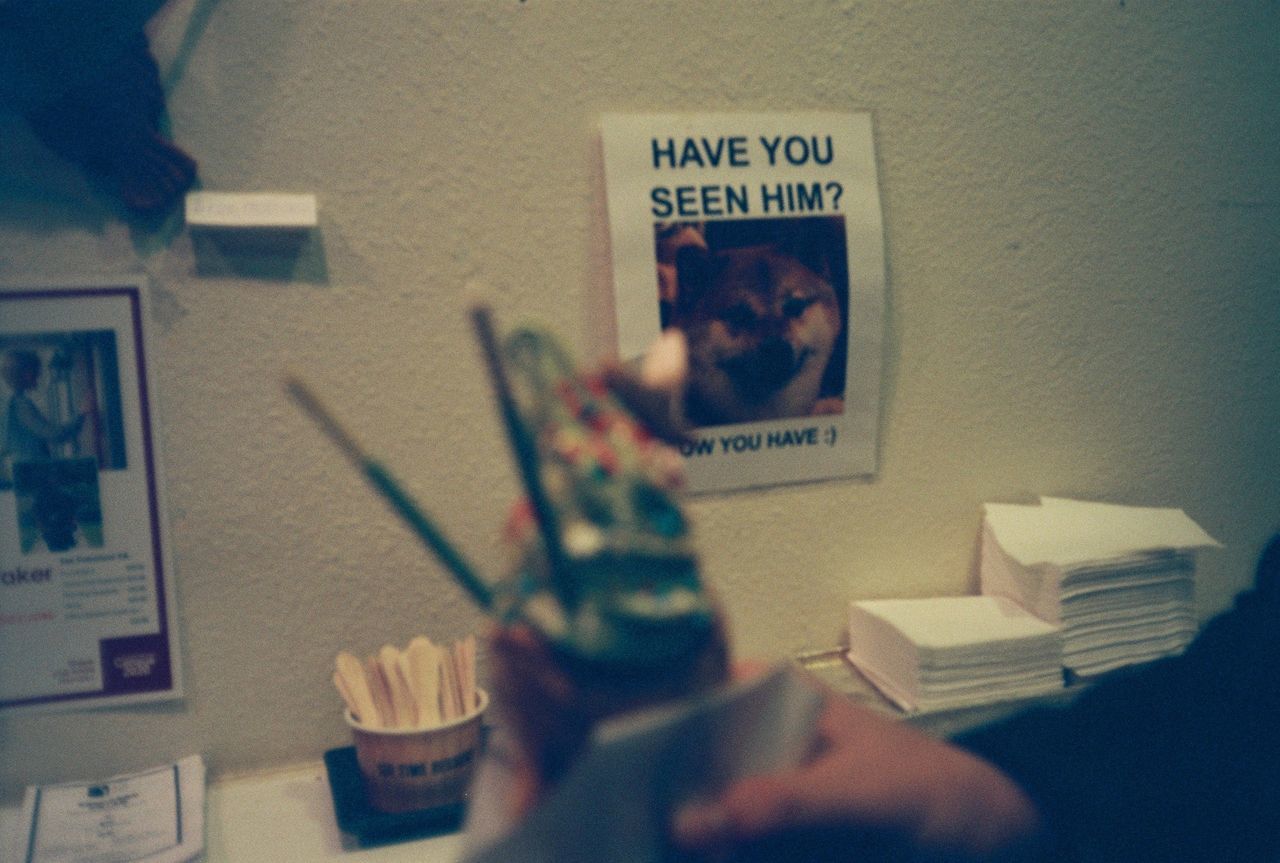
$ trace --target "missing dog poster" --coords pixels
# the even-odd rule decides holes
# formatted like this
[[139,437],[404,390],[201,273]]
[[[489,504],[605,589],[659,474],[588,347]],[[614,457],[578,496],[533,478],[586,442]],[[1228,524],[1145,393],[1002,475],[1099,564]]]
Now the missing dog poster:
[[681,447],[691,491],[715,491],[872,474],[876,471],[885,283],[882,221],[870,115],[825,113],[605,115],[601,122],[614,271],[619,352],[624,361],[640,357],[662,332],[675,328],[684,334],[690,369],[680,405],[693,439]]
[[0,435],[0,655],[0,709],[108,704],[174,698],[181,694],[170,561],[160,497],[159,458],[152,420],[143,283],[106,281],[84,285],[0,287],[0,395],[5,413]]

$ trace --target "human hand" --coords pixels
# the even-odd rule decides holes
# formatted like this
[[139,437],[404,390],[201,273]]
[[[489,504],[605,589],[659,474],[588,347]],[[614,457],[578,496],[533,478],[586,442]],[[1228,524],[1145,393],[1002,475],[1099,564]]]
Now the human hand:
[[769,859],[873,859],[876,852],[888,859],[983,859],[1009,853],[1033,838],[1039,830],[1039,814],[1022,789],[993,766],[967,752],[853,703],[837,693],[829,691],[819,720],[817,750],[810,760],[794,769],[742,779],[711,800],[691,803],[675,814],[672,833],[675,843],[688,851],[732,854],[739,860],[766,851]]
[[524,815],[541,796],[545,785],[565,769],[572,757],[585,741],[590,729],[590,722],[574,681],[556,663],[546,642],[529,626],[521,623],[493,628],[488,637],[493,662],[491,675],[495,711],[511,730],[517,744],[512,773],[515,816]]
[[524,815],[567,770],[599,721],[624,713],[711,689],[725,682],[728,672],[728,645],[720,617],[713,629],[702,648],[675,667],[631,672],[583,663],[558,652],[534,628],[521,622],[495,627],[488,636],[492,659],[491,679],[495,710],[513,734],[518,751],[513,754],[514,815]]

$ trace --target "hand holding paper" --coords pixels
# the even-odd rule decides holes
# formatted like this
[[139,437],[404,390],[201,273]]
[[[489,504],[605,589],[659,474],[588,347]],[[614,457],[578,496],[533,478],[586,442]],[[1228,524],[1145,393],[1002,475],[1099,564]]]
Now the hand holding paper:
[[682,809],[674,820],[674,840],[688,851],[719,853],[768,847],[770,860],[850,860],[985,859],[996,850],[1007,850],[1035,833],[1039,826],[1036,810],[1019,787],[992,766],[963,751],[898,722],[858,706],[837,693],[824,691],[814,758],[796,767],[747,777],[730,784],[722,793]]

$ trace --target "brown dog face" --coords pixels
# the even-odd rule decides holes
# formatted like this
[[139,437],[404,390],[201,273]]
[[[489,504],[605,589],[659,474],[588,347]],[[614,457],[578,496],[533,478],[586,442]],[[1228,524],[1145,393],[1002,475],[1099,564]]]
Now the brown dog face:
[[671,324],[683,329],[689,342],[690,366],[687,418],[695,425],[711,425],[810,415],[814,409],[825,370],[842,326],[837,296],[828,280],[797,258],[771,245],[712,251],[692,247],[681,250],[677,260],[678,292]]

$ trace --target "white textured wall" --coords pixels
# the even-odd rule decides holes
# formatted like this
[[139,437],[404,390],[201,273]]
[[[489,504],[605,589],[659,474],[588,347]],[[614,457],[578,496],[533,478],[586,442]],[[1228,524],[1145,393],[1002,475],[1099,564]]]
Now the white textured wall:
[[848,598],[967,592],[982,502],[1047,493],[1182,507],[1229,547],[1202,559],[1204,612],[1220,609],[1247,580],[1253,556],[1280,519],[1280,12],[1273,3],[709,2],[286,0],[186,0],[154,21],[156,50],[169,74],[175,138],[198,158],[205,189],[309,191],[319,195],[322,228],[297,257],[278,260],[198,245],[179,227],[156,234],[131,229],[89,185],[37,146],[15,119],[0,118],[0,275],[142,271],[153,277],[156,366],[189,697],[177,706],[0,718],[0,791],[11,797],[23,783],[100,774],[200,750],[219,774],[309,759],[346,740],[328,674],[336,649],[366,650],[422,632],[449,639],[480,623],[455,590],[278,389],[284,368],[301,369],[426,501],[486,570],[498,566],[497,527],[515,485],[464,313],[467,280],[490,284],[502,319],[549,320],[583,353],[607,350],[610,276],[596,119],[601,111],[859,109],[874,111],[885,215],[889,286],[881,473],[875,478],[699,499],[692,504],[708,572],[721,586],[742,653],[772,656],[835,644]]

